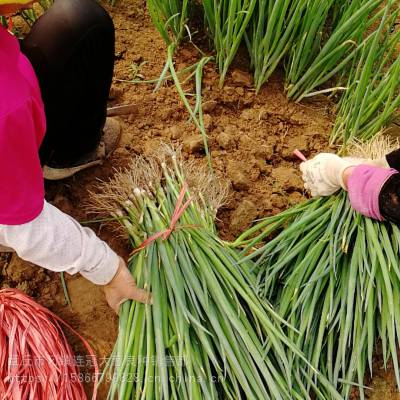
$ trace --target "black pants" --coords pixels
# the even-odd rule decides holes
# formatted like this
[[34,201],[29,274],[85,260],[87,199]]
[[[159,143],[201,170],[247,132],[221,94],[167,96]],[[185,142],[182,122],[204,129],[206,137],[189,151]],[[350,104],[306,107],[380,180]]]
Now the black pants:
[[71,165],[84,155],[95,149],[99,143],[106,118],[107,101],[112,81],[114,65],[115,33],[113,22],[105,10],[94,0],[55,0],[54,4],[34,25],[29,34],[21,43],[21,49],[31,62],[38,78],[45,107],[47,122],[47,131],[40,152],[41,164],[58,165]]

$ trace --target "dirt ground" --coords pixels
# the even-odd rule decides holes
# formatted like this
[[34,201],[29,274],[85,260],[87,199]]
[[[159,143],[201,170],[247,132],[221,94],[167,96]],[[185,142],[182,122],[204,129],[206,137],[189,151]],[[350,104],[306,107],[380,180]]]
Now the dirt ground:
[[[218,227],[222,238],[230,240],[251,225],[254,219],[277,213],[304,198],[298,164],[292,153],[296,147],[308,156],[327,148],[327,140],[333,118],[332,104],[325,100],[316,100],[300,105],[289,102],[284,95],[281,75],[276,74],[257,96],[253,90],[245,59],[238,58],[222,90],[218,88],[218,75],[213,64],[206,65],[203,90],[203,103],[213,166],[217,174],[230,181],[230,198],[218,215]],[[188,122],[188,115],[172,84],[165,85],[155,94],[153,85],[124,83],[117,80],[150,79],[158,77],[163,69],[166,52],[164,43],[150,22],[144,0],[119,0],[114,8],[106,6],[113,16],[117,32],[117,40],[115,80],[110,97],[110,106],[122,104],[135,104],[132,115],[119,118],[123,128],[123,136],[119,147],[110,160],[101,166],[59,183],[46,183],[47,200],[80,221],[88,221],[93,217],[83,205],[88,203],[88,190],[95,190],[97,179],[106,179],[113,175],[113,168],[123,167],[134,154],[148,154],[157,147],[161,140],[183,146],[183,155],[202,164],[206,162],[201,136],[192,124]],[[41,303],[65,319],[92,344],[102,365],[110,354],[117,334],[117,318],[105,303],[101,290],[78,276],[67,278],[68,289],[72,300],[72,307],[66,306],[58,275],[43,270],[13,257],[4,255],[0,259],[0,287],[18,287],[34,297]],[[377,369],[373,384],[375,391],[370,399],[398,399],[392,373]],[[128,255],[129,249],[125,240],[114,233],[107,225],[91,224],[90,226],[117,251],[124,256]],[[195,63],[200,53],[189,43],[179,51],[176,57],[176,67],[181,69]],[[106,399],[106,388],[102,387],[100,400]],[[193,93],[193,86],[189,85],[184,89]],[[198,42],[204,44],[204,38],[198,37]]]

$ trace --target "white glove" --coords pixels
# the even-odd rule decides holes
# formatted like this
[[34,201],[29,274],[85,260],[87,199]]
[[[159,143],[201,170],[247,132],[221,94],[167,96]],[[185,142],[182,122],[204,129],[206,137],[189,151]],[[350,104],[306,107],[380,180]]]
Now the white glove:
[[302,172],[302,176],[304,181],[304,188],[310,190],[312,197],[323,196],[327,196],[332,194],[339,190],[340,188],[347,189],[343,180],[343,174],[346,169],[354,166],[367,163],[365,159],[347,158],[342,158],[334,154],[326,153],[322,153],[308,161],[301,163],[300,168]]

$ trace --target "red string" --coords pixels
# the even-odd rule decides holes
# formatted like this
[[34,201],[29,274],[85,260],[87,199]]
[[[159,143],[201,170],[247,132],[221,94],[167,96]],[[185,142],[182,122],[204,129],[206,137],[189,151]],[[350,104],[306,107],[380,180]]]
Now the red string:
[[63,331],[62,326],[67,328],[82,341],[94,366],[94,388],[92,400],[96,400],[99,369],[95,354],[87,341],[70,326],[59,317],[51,312],[17,289],[1,289],[0,295],[0,399],[5,400],[33,399],[37,400],[60,399],[74,399],[87,400],[79,369],[72,350]]
[[171,220],[169,227],[165,230],[157,233],[153,235],[148,238],[139,246],[132,252],[132,255],[144,249],[157,239],[162,238],[163,241],[167,240],[172,233],[179,227],[175,226],[193,199],[191,196],[185,203],[183,203],[186,192],[188,188],[187,183],[184,183],[179,195],[177,201]]

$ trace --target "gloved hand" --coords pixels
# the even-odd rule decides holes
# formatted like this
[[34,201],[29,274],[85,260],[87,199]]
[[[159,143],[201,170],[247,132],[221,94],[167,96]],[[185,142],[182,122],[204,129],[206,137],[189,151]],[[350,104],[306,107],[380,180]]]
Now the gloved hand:
[[147,304],[152,304],[152,299],[150,293],[137,287],[135,282],[123,259],[121,257],[119,266],[116,274],[111,282],[103,287],[107,301],[112,309],[118,314],[120,305],[127,300],[132,300]]
[[339,190],[340,188],[347,189],[343,178],[343,174],[346,169],[355,166],[366,163],[367,160],[354,158],[342,158],[334,154],[326,153],[322,153],[308,161],[301,163],[300,168],[303,175],[304,187],[310,191],[313,197],[322,196],[327,196],[332,194]]

